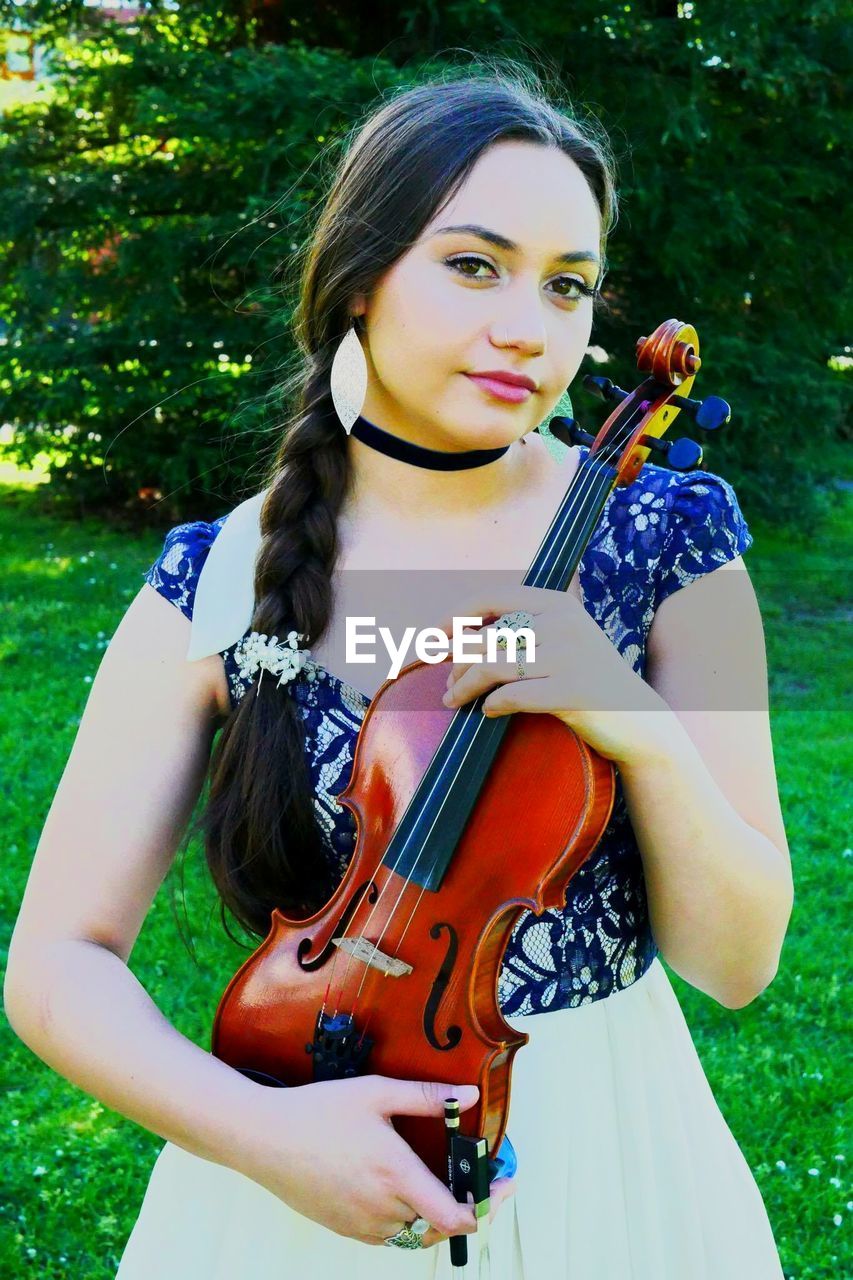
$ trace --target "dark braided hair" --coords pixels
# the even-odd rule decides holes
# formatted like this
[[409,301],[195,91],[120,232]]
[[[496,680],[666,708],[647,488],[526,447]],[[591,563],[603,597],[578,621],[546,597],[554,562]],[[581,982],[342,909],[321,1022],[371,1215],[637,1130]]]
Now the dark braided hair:
[[[337,519],[350,487],[347,438],[332,405],[329,384],[333,354],[352,321],[350,306],[357,293],[369,298],[378,281],[411,246],[441,207],[454,195],[481,154],[494,143],[514,138],[561,149],[583,171],[602,214],[601,260],[617,211],[613,161],[601,127],[566,115],[545,96],[536,72],[513,63],[509,71],[481,63],[483,72],[435,78],[399,92],[361,121],[340,163],[305,254],[293,327],[303,360],[293,414],[269,472],[269,491],[261,512],[262,546],[256,563],[253,629],[268,635],[300,632],[307,647],[318,644],[329,623],[333,601],[331,578],[338,555]],[[294,699],[268,679],[243,697],[224,725],[211,757],[209,802],[201,819],[208,865],[220,895],[223,924],[225,906],[250,933],[267,936],[274,907],[300,918],[320,908],[335,889],[315,816],[302,721]]]

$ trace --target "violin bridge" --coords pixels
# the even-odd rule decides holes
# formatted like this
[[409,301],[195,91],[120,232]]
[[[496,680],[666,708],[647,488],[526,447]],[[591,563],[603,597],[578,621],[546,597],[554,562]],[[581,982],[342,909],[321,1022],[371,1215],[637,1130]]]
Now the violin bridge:
[[346,937],[332,939],[333,944],[354,958],[363,962],[368,966],[376,969],[388,976],[400,977],[413,972],[412,966],[397,958],[389,956],[379,950],[367,939],[363,937],[357,938]]

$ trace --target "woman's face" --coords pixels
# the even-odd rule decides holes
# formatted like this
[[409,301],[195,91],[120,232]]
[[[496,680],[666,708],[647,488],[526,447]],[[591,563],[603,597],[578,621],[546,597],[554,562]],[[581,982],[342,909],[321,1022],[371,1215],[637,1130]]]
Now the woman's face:
[[[382,278],[369,299],[355,299],[353,310],[364,315],[366,328],[361,338],[368,364],[368,389],[362,412],[366,418],[419,444],[447,450],[496,447],[518,440],[545,418],[576,374],[590,340],[593,302],[578,286],[594,287],[599,277],[600,213],[582,171],[560,150],[519,140],[497,143],[481,155],[459,191],[425,229],[417,241]],[[516,401],[504,399],[468,376],[485,371],[511,372],[531,378],[537,388]],[[498,244],[469,230],[442,231],[442,228],[477,225],[508,243]],[[561,261],[561,255],[589,255],[589,260]]]

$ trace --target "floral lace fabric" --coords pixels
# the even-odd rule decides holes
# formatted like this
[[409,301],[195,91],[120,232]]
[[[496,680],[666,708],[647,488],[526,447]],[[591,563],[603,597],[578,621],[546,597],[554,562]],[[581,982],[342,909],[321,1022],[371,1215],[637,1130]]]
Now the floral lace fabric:
[[[746,551],[753,542],[731,485],[706,471],[676,472],[646,463],[632,485],[612,491],[578,569],[584,607],[635,671],[645,675],[646,642],[655,611],[670,594]],[[634,983],[648,968],[658,953],[649,922],[642,861],[616,770],[616,797],[611,819],[597,847],[569,884],[565,908],[547,910],[540,916],[524,911],[512,931],[499,976],[498,1001],[505,1016],[529,1015],[592,1003]],[[311,659],[282,695],[295,697],[303,722],[316,816],[334,875],[342,877],[352,856],[356,834],[353,815],[335,799],[350,781],[356,738],[371,700]],[[209,549],[227,516],[209,522],[195,521],[169,530],[160,556],[144,575],[149,584],[191,619],[195,585]],[[236,645],[222,653],[234,706],[246,691],[234,657]]]

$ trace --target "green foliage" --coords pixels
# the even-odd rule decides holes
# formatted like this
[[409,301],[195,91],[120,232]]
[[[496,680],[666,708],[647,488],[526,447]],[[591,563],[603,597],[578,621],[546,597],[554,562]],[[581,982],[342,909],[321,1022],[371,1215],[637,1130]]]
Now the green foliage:
[[113,505],[147,487],[161,492],[168,518],[226,502],[264,446],[261,397],[274,383],[287,339],[288,299],[273,277],[299,242],[298,224],[318,200],[322,151],[347,128],[350,115],[375,95],[381,68],[355,63],[334,52],[270,46],[224,53],[180,46],[176,36],[140,43],[127,33],[116,32],[111,61],[87,41],[71,47],[55,99],[44,106],[22,108],[8,122],[4,164],[21,175],[0,215],[8,255],[0,314],[9,325],[0,360],[0,376],[17,430],[14,455],[28,464],[44,451],[65,458],[53,472],[53,485],[92,505]]
[[596,107],[622,155],[621,203],[624,217],[612,238],[610,277],[616,294],[613,316],[603,322],[597,339],[629,375],[630,337],[666,316],[676,316],[697,326],[706,363],[693,394],[719,393],[734,406],[730,431],[707,450],[707,465],[734,479],[747,512],[807,521],[829,502],[826,446],[849,426],[850,315],[841,214],[850,180],[848,83],[852,30],[838,6],[824,0],[793,6],[786,0],[733,5],[729,0],[609,5],[573,2],[570,29],[556,4],[532,5],[523,32],[536,46],[549,48],[577,98]]
[[[79,0],[13,6],[54,53],[55,95],[8,111],[0,151],[6,197],[1,207],[0,383],[13,436],[6,453],[26,465],[45,453],[53,460],[52,494],[70,494],[83,508],[132,506],[143,489],[159,495],[163,522],[221,512],[250,491],[287,418],[276,388],[293,353],[288,329],[298,249],[323,198],[324,181],[339,142],[376,96],[449,62],[466,67],[471,50],[509,54],[534,63],[582,112],[591,108],[609,132],[620,164],[621,216],[609,248],[608,303],[592,336],[609,361],[589,368],[629,388],[636,382],[635,339],[673,315],[698,327],[704,364],[694,395],[721,394],[734,405],[730,429],[707,447],[705,465],[734,480],[747,514],[814,524],[831,503],[825,448],[844,433],[850,362],[840,208],[850,172],[845,86],[851,37],[836,5],[819,0],[792,8],[787,0],[733,6],[725,0],[607,6],[588,0],[546,0],[521,12],[503,0],[403,3],[389,28],[387,11],[344,0],[335,5],[230,3],[150,3],[132,29],[106,22]],[[574,406],[586,430],[597,429],[603,408],[580,394]]]

